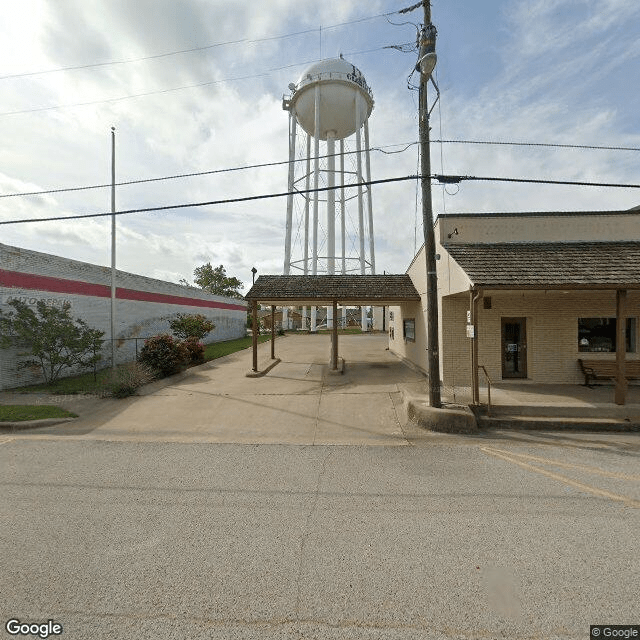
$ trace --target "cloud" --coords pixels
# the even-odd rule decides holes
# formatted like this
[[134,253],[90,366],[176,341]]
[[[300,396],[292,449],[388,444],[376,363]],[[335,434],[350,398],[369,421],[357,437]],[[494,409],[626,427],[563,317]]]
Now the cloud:
[[[3,60],[6,74],[135,58],[135,62],[1,80],[2,112],[95,101],[163,90],[156,95],[0,117],[0,193],[109,183],[111,165],[111,126],[116,126],[116,177],[123,181],[283,161],[288,156],[287,113],[281,109],[282,95],[310,60],[340,51],[366,51],[351,58],[373,87],[376,103],[370,122],[373,147],[417,141],[418,133],[416,93],[405,89],[416,56],[378,48],[414,38],[414,26],[394,27],[381,17],[334,28],[330,25],[399,9],[391,0],[360,3],[272,0],[267,6],[214,0],[139,0],[69,0],[53,3],[38,0],[13,3],[10,17],[0,27],[7,54]],[[483,5],[486,21],[478,28],[478,12],[458,14],[455,3],[438,6],[440,106],[432,114],[432,137],[640,146],[635,94],[640,48],[633,29],[640,7],[634,0],[513,0]],[[211,259],[248,283],[252,265],[262,273],[282,271],[286,199],[282,198],[123,216],[118,219],[118,268],[144,274],[163,273],[190,278],[194,268]],[[636,155],[629,153],[496,146],[432,145],[431,155],[434,172],[637,182]],[[483,211],[535,209],[626,208],[638,203],[635,192],[470,183],[464,183],[454,197],[434,188],[434,211]],[[126,209],[208,201],[285,191],[288,167],[278,166],[117,187],[116,207]],[[378,271],[404,271],[422,234],[420,204],[414,181],[372,187]],[[2,242],[104,264],[110,261],[109,219],[3,227]],[[109,211],[111,190],[104,189],[0,200],[0,219]],[[397,154],[371,153],[373,179],[417,173],[417,146]],[[150,58],[167,52],[200,47],[196,52]],[[176,90],[180,86],[208,82],[204,87]]]

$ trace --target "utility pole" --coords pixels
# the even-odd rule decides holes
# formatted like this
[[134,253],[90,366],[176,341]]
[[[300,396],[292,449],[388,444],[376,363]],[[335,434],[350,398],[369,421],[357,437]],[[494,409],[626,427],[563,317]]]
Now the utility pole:
[[431,185],[429,108],[427,86],[436,63],[435,46],[436,29],[431,22],[431,9],[429,0],[423,0],[424,22],[419,39],[419,60],[417,68],[420,72],[419,101],[419,125],[421,168],[421,184],[427,283],[427,339],[429,390],[429,402],[432,407],[441,407],[439,354],[438,299],[437,280]]

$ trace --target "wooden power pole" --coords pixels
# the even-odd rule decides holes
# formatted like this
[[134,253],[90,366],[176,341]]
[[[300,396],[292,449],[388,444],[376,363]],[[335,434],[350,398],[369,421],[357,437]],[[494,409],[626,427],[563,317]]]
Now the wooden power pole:
[[[423,0],[424,16],[424,25],[421,31],[419,45],[419,58],[418,69],[420,73],[419,98],[419,124],[421,167],[421,185],[427,283],[427,339],[429,390],[429,401],[431,407],[441,407],[439,351],[438,304],[437,280],[431,185],[430,138],[428,95],[427,89],[435,61],[435,28],[431,23],[431,9],[429,0]],[[425,64],[425,57],[432,52],[432,64]]]

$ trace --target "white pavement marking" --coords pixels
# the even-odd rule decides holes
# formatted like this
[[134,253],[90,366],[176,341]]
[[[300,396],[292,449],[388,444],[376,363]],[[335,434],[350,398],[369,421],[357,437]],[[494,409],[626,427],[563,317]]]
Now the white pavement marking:
[[517,465],[525,469],[535,472],[594,495],[623,503],[627,506],[633,508],[640,508],[640,501],[631,498],[627,496],[612,493],[584,483],[578,482],[567,477],[524,462],[515,458],[510,455],[505,455],[501,450],[497,450],[486,447],[480,447],[480,450],[488,454],[502,459]]

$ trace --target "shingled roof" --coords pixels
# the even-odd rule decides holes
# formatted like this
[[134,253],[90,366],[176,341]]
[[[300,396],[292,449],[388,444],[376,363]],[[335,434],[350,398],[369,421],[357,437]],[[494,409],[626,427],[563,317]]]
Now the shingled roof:
[[417,301],[421,298],[407,273],[398,275],[317,275],[313,276],[295,275],[260,275],[244,299],[270,304],[304,303],[318,305],[331,304],[334,300],[342,304],[372,304],[383,305],[408,301]]
[[489,244],[449,244],[444,247],[470,278],[474,285],[485,287],[518,288],[576,288],[583,287],[587,289],[628,288],[640,288],[640,242],[579,242],[575,243],[511,243]]

